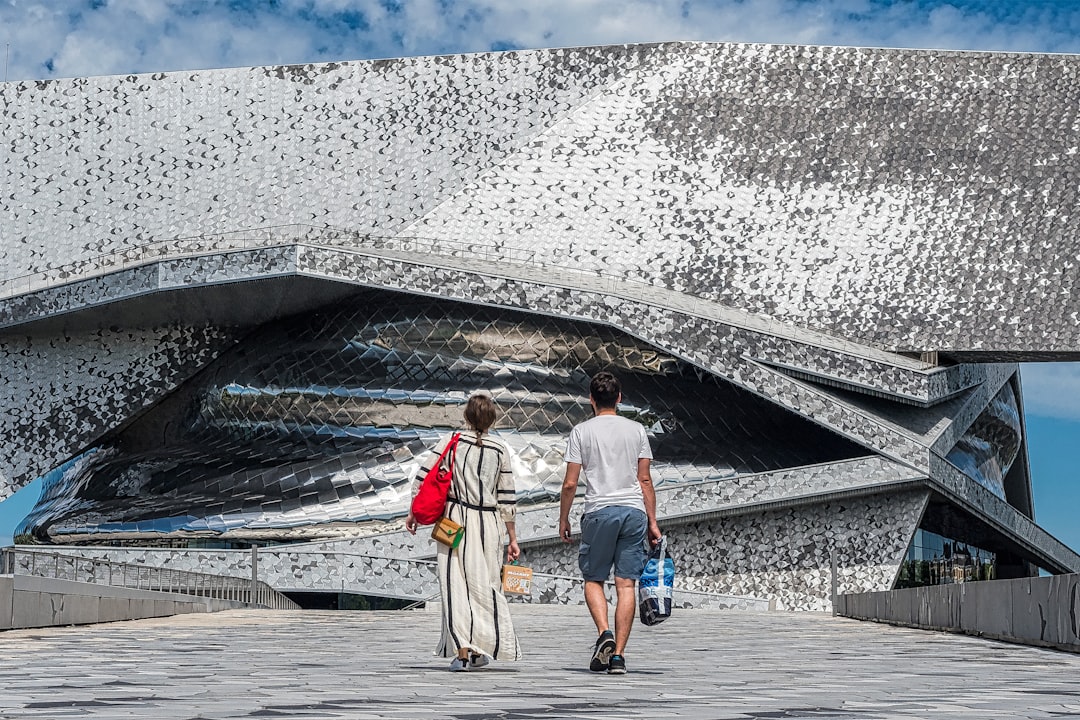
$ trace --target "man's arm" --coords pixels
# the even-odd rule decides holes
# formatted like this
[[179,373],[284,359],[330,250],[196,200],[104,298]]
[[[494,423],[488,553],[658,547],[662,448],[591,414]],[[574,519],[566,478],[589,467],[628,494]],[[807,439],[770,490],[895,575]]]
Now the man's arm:
[[561,492],[559,523],[559,536],[567,543],[571,542],[571,528],[569,520],[569,513],[576,494],[579,477],[582,465],[568,461]]
[[648,519],[648,534],[650,543],[655,545],[660,539],[662,534],[659,528],[656,518],[656,502],[655,489],[652,482],[650,466],[651,462],[650,458],[638,458],[638,481],[641,487],[645,507]]

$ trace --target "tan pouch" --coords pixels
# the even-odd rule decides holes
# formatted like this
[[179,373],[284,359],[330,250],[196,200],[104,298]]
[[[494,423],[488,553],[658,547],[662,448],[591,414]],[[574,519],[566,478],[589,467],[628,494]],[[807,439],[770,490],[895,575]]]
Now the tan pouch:
[[459,545],[464,534],[464,527],[452,520],[444,516],[439,519],[434,525],[432,530],[431,537],[438,542],[451,548],[454,549]]

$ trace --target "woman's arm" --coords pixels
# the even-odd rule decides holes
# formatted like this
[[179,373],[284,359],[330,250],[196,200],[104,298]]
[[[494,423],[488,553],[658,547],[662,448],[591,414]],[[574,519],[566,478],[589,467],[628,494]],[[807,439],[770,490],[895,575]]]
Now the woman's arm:
[[505,524],[509,541],[507,548],[507,561],[512,562],[516,560],[520,557],[520,549],[517,542],[516,533],[516,523],[512,521]]
[[515,521],[516,513],[516,484],[510,461],[509,448],[504,446],[503,450],[500,454],[500,469],[497,485],[497,505],[500,516],[504,523],[508,538],[507,561],[512,562],[520,556],[520,550],[517,542]]
[[439,459],[441,454],[448,444],[452,436],[443,436],[427,459],[420,467],[411,482],[410,495],[410,507],[405,522],[405,529],[414,536],[419,525],[411,509],[411,505],[422,485],[424,478]]

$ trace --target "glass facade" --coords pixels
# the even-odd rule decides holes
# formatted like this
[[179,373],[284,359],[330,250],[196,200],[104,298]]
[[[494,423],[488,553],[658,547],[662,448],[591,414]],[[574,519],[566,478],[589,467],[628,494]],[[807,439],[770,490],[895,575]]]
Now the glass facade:
[[894,588],[900,588],[957,583],[971,581],[996,579],[997,575],[997,554],[969,544],[953,540],[920,528],[916,532],[905,558],[901,565]]
[[947,455],[947,460],[999,497],[1005,499],[1004,479],[1020,451],[1023,439],[1019,405],[1012,382],[1005,384],[990,403]]

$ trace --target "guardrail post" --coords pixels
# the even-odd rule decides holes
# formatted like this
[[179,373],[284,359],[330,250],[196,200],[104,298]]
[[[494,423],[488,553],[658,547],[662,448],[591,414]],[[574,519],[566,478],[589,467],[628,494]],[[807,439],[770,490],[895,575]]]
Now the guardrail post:
[[256,594],[258,590],[258,555],[257,546],[253,544],[251,548],[251,595],[249,604],[254,605],[256,598]]
[[830,550],[831,584],[831,596],[832,615],[837,616],[838,580],[837,560],[835,545]]

